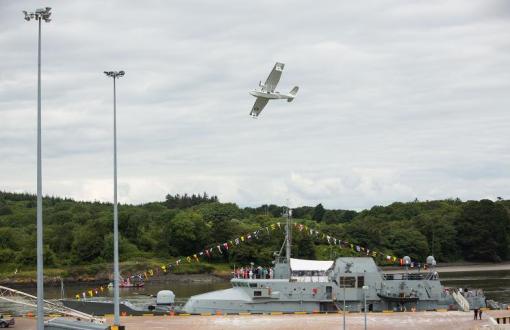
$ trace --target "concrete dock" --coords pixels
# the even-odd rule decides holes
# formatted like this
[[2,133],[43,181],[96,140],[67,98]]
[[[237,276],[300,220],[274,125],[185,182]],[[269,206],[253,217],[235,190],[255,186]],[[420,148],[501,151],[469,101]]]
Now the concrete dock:
[[[286,315],[279,315],[202,316],[157,316],[121,317],[121,323],[128,329],[173,329],[184,330],[199,329],[228,330],[251,329],[256,330],[274,328],[281,330],[310,329],[322,329],[326,330],[337,329],[342,329],[342,314],[326,314]],[[510,311],[487,311],[483,316],[483,320],[473,320],[473,313],[457,312],[429,312],[377,313],[371,313],[367,314],[368,329],[446,329],[451,330],[456,329],[481,329],[490,324],[488,319],[489,315],[496,316],[510,316]],[[358,329],[364,329],[364,314],[354,313],[346,315],[347,329],[353,330]],[[35,329],[35,318],[16,318],[16,329]],[[107,321],[111,324],[112,319],[107,317]]]

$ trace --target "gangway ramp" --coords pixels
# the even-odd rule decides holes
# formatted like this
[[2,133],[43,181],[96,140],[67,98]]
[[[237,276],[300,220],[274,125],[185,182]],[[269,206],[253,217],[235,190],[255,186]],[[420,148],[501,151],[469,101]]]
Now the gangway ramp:
[[[57,303],[46,300],[44,300],[44,308],[49,314],[53,313],[58,314],[65,316],[96,323],[104,323],[106,319],[96,317],[92,315],[88,314],[63,306]],[[24,292],[3,286],[0,286],[0,299],[16,304],[37,308],[37,297]]]
[[468,312],[470,311],[470,307],[469,303],[465,297],[461,294],[458,292],[455,291],[451,293],[453,297],[457,303],[464,312]]

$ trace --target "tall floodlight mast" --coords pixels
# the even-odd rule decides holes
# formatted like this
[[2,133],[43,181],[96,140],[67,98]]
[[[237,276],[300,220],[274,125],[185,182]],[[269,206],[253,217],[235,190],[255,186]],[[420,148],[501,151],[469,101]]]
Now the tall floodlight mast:
[[118,235],[118,217],[117,194],[117,151],[116,128],[116,79],[124,76],[125,72],[123,71],[105,71],[104,73],[109,77],[113,78],[113,124],[114,146],[114,153],[113,157],[114,163],[114,206],[113,204],[114,212],[114,325],[120,326],[119,283],[120,278],[119,273],[119,255],[118,244],[119,240]]
[[38,23],[38,81],[37,104],[37,213],[36,217],[37,229],[37,244],[36,242],[37,250],[36,254],[37,256],[37,330],[44,330],[44,301],[43,266],[43,230],[42,207],[42,173],[41,150],[41,23],[43,19],[47,23],[51,21],[50,16],[51,16],[50,7],[38,9],[34,12],[23,11],[25,21],[36,20]]

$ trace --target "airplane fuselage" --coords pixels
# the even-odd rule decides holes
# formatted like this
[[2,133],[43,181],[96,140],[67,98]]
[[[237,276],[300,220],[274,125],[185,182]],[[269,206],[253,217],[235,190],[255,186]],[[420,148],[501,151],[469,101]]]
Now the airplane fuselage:
[[269,99],[293,99],[295,95],[286,94],[282,94],[278,92],[269,92],[261,90],[254,90],[249,92],[251,96]]

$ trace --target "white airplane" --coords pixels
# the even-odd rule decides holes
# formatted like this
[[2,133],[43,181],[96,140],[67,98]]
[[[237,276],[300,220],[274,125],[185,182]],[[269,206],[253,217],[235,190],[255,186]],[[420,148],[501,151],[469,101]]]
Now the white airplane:
[[283,62],[282,64],[277,62],[268,77],[266,81],[263,85],[259,81],[259,89],[254,90],[249,92],[252,96],[257,97],[250,114],[253,118],[257,118],[267,104],[269,100],[274,99],[285,99],[289,102],[293,101],[300,87],[296,86],[287,94],[282,94],[274,90],[279,82],[284,66]]

